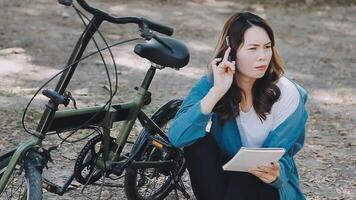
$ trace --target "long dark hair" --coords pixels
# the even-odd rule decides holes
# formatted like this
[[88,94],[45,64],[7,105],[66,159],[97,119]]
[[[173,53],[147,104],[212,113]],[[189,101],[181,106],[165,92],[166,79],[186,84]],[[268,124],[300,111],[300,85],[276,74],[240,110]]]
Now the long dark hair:
[[[226,22],[220,35],[214,54],[213,58],[222,58],[227,48],[225,41],[226,36],[230,36],[232,41],[231,50],[232,59],[235,60],[237,49],[243,45],[244,41],[244,34],[246,30],[253,26],[257,26],[263,28],[267,33],[271,41],[272,51],[272,57],[267,70],[264,76],[256,80],[252,88],[253,102],[253,107],[261,120],[261,121],[266,119],[266,115],[270,113],[272,105],[280,98],[280,91],[276,84],[278,80],[283,74],[284,72],[281,58],[275,46],[274,35],[272,29],[265,20],[258,16],[249,12],[238,12],[230,17]],[[218,101],[213,110],[221,116],[221,124],[228,120],[239,116],[240,112],[239,104],[242,100],[243,90],[238,85],[236,80],[237,73],[235,73],[234,81],[227,93]],[[212,72],[211,67],[209,64],[210,76],[212,78]]]

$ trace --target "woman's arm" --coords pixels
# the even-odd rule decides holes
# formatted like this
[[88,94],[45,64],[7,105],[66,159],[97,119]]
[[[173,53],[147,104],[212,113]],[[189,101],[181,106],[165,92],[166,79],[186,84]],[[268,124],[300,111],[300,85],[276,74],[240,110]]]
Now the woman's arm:
[[281,147],[286,149],[286,153],[279,162],[280,169],[279,177],[273,182],[269,184],[276,188],[280,188],[284,183],[288,182],[290,174],[291,174],[294,167],[293,156],[301,149],[304,144],[305,134],[305,126],[307,121],[308,115],[305,106],[307,95],[306,91],[302,88],[297,85],[299,97],[299,102],[297,107],[295,111],[290,115],[271,132],[264,143],[263,147]]
[[[223,59],[219,58],[214,59],[211,64],[213,73],[213,83],[209,81],[207,76],[205,76],[194,86],[182,105],[177,114],[174,122],[169,130],[169,139],[172,144],[177,147],[183,147],[191,144],[198,139],[205,136],[206,132],[205,131],[206,126],[212,114],[212,111],[215,105],[223,96],[228,90],[230,88],[233,81],[233,77],[235,70],[235,61],[231,62],[227,60],[228,56],[230,52],[230,48],[228,48],[225,53]],[[219,66],[216,64],[220,62]]]
[[210,112],[204,111],[207,113],[202,113],[201,100],[205,97],[209,97],[207,95],[210,91],[212,87],[212,83],[209,81],[207,76],[204,76],[191,90],[190,92],[183,102],[180,109],[177,113],[174,121],[168,132],[169,139],[172,144],[177,147],[182,147],[187,146],[191,144],[198,139],[205,136],[205,128],[212,114]]

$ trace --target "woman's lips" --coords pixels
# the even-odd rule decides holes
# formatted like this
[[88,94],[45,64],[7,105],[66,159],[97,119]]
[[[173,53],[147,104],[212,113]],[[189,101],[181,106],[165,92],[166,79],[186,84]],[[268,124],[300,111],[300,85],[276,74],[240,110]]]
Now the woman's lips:
[[262,65],[257,67],[256,68],[256,69],[261,70],[265,70],[267,67],[267,65]]

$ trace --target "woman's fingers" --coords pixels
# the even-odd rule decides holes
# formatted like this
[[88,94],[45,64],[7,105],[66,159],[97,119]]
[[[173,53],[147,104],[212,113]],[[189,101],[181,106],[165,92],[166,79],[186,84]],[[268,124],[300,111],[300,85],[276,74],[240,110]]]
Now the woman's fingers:
[[223,60],[218,66],[218,68],[223,69],[225,72],[230,71],[233,73],[235,73],[235,61],[231,62],[227,61],[224,62]]
[[276,180],[279,176],[279,163],[275,163],[269,166],[261,166],[255,169],[249,170],[249,174],[250,173],[256,176],[266,183],[270,183]]
[[267,170],[273,170],[274,171],[279,170],[279,163],[272,163],[274,164],[261,166],[257,167],[260,169]]
[[228,57],[231,50],[230,46],[225,52],[224,54],[223,61],[224,62],[228,61]]
[[[231,52],[231,48],[230,47],[225,51],[224,56],[221,60],[221,58],[216,58],[213,60],[212,60],[211,64],[213,68],[218,68],[222,71],[227,72],[232,72],[234,75],[235,71],[235,61],[231,62],[228,61],[228,57],[230,52]],[[219,62],[220,62],[218,66],[217,63]]]
[[[215,58],[215,59],[211,61],[211,65],[213,69],[219,69],[217,70],[221,72],[219,73],[230,73],[234,74],[235,72],[235,61],[231,62],[230,63],[227,59],[229,55],[230,51],[231,53],[231,48],[229,47],[225,52],[224,57],[222,58]],[[218,66],[218,62],[220,62],[219,64]]]
[[270,183],[277,179],[277,176],[271,175],[273,174],[266,173],[262,171],[254,170],[249,170],[249,174],[250,173],[254,175],[266,183]]
[[258,171],[262,173],[274,175],[272,176],[278,176],[278,172],[274,167],[264,166],[260,166],[262,167],[258,167],[257,170]]
[[272,166],[260,166],[256,169],[268,172],[270,171],[274,171],[276,169]]
[[258,169],[263,171],[263,172],[271,174],[275,176],[279,176],[279,164],[274,164],[270,166],[262,166],[258,167]]
[[217,58],[213,59],[213,61],[211,63],[212,67],[217,67],[217,63],[222,60],[220,59],[222,58]]
[[275,170],[279,170],[280,166],[279,162],[275,163],[272,163],[272,165]]
[[234,73],[235,73],[235,61],[232,61],[232,64],[229,66],[231,71]]
[[228,57],[231,51],[231,48],[230,47],[225,51],[224,56],[221,63],[218,65],[225,65],[232,64],[232,62],[228,61]]

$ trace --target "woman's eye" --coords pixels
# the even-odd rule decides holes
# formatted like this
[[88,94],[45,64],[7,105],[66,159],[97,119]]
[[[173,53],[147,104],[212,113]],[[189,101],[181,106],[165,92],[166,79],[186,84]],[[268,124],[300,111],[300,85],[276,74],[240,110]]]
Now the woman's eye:
[[247,50],[256,50],[256,48],[252,47],[254,48],[250,48]]

